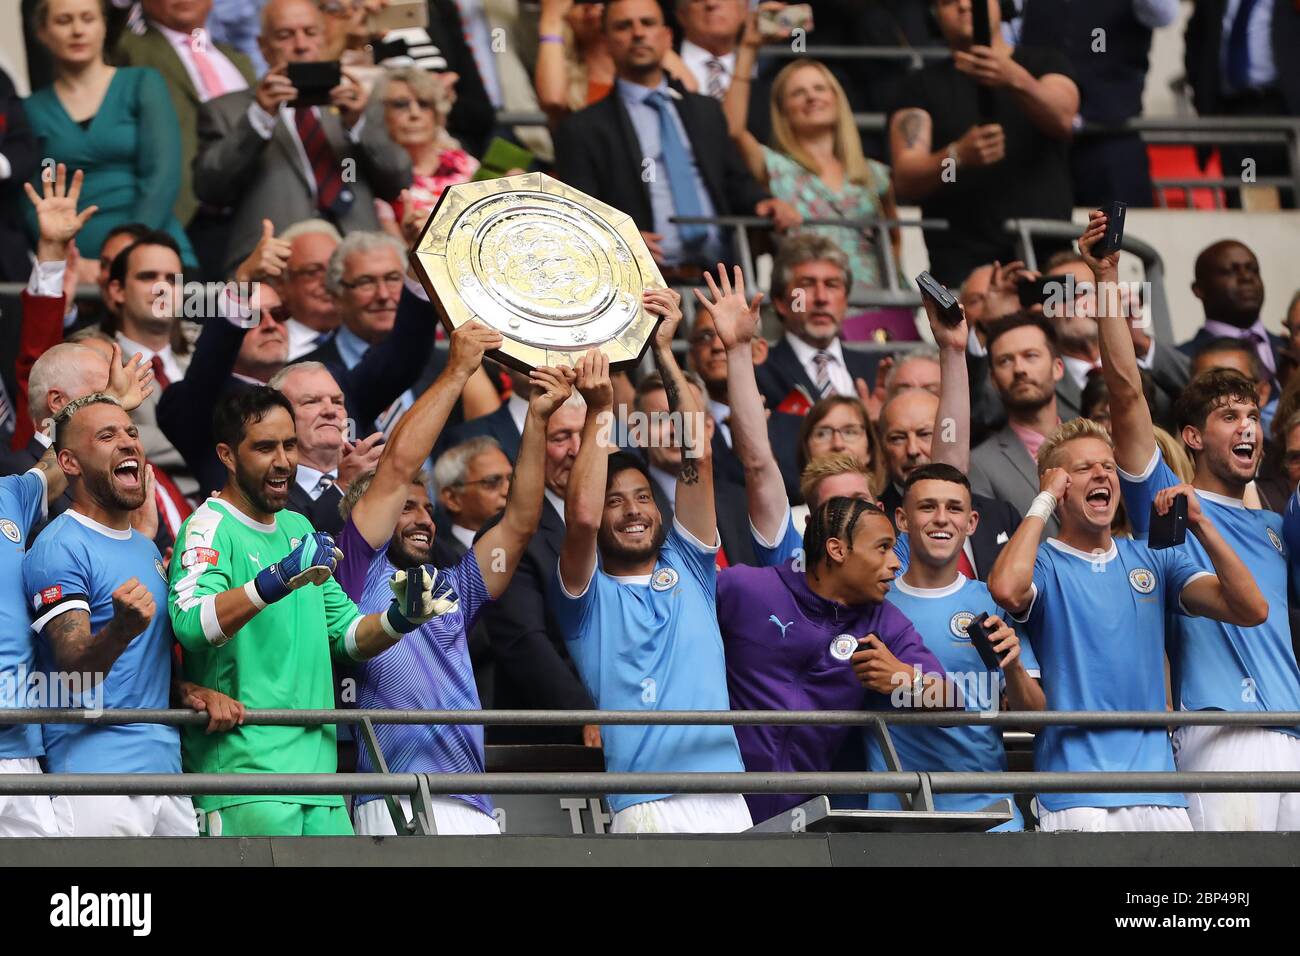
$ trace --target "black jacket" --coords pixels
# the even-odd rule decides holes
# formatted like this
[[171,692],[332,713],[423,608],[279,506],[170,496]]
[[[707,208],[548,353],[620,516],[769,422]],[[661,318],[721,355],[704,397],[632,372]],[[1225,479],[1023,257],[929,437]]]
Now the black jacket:
[[[643,179],[644,159],[633,125],[616,87],[605,98],[565,118],[555,133],[557,175],[567,184],[631,215],[640,231],[654,231],[654,220],[648,187]],[[726,121],[719,104],[710,97],[683,92],[675,104],[691,144],[697,166],[717,215],[752,215],[757,203],[770,196],[747,171],[738,151],[728,137]]]
[[336,484],[323,491],[315,501],[294,481],[290,481],[288,510],[302,514],[310,521],[315,530],[337,536],[341,532],[344,522],[338,509],[343,496]]
[[[1185,59],[1186,75],[1193,92],[1193,104],[1201,116],[1222,115],[1225,110],[1222,80],[1221,53],[1224,43],[1223,22],[1228,0],[1196,0],[1185,32]],[[1273,6],[1271,25],[1271,44],[1277,75],[1277,83],[1290,116],[1300,115],[1300,70],[1296,56],[1300,48],[1300,13],[1293,0],[1271,0]]]
[[[715,474],[714,487],[716,521],[723,554],[728,565],[744,564],[757,565],[748,513],[747,501],[744,487],[719,479]],[[673,520],[674,511],[661,487],[651,478],[652,490],[665,527]]]
[[[986,581],[1001,550],[1015,532],[1021,520],[1019,513],[1008,503],[976,494],[972,496],[972,506],[979,516],[979,521],[974,534],[970,536],[971,549],[974,555],[974,569],[979,580]],[[895,521],[896,510],[901,504],[901,491],[891,481],[879,498],[891,522]]]
[[29,243],[25,230],[23,212],[28,203],[22,184],[32,179],[38,167],[38,149],[19,97],[9,76],[0,69],[0,151],[8,160],[11,167],[10,177],[0,183],[0,282],[26,282],[31,268],[28,255]]
[[[789,343],[783,335],[771,348],[765,362],[756,368],[757,385],[766,399],[767,408],[774,412],[786,397],[797,388],[801,388],[815,404],[817,388],[799,360]],[[850,377],[854,379],[862,378],[869,386],[873,383],[878,356],[857,352],[848,348],[843,348],[844,362]]]
[[[533,535],[505,592],[498,600],[487,605],[483,617],[494,663],[494,706],[501,709],[593,709],[593,701],[577,673],[553,609],[549,589],[556,572],[565,530],[564,521],[548,501],[544,501],[538,529]],[[582,743],[579,727],[487,727],[488,740],[493,743]]]
[[516,427],[507,403],[503,403],[497,410],[487,415],[464,421],[459,425],[447,428],[435,451],[435,456],[474,437],[487,436],[496,439],[504,454],[513,462],[518,457],[521,439],[521,434]]

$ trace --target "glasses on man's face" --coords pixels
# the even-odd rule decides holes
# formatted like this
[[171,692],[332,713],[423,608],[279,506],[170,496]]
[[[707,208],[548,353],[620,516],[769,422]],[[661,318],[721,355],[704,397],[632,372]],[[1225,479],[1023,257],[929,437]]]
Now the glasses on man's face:
[[481,479],[467,480],[455,483],[457,487],[480,486],[487,492],[495,492],[501,489],[503,484],[508,488],[512,482],[513,474],[494,474]]
[[401,272],[391,272],[383,276],[363,275],[351,281],[340,281],[340,285],[350,290],[364,294],[373,294],[381,282],[389,289],[398,289],[403,285],[404,277]]
[[305,266],[297,269],[291,269],[287,270],[288,276],[292,279],[297,279],[301,278],[313,281],[317,281],[324,277],[327,270],[327,265],[322,263]]
[[406,98],[385,99],[384,104],[385,108],[400,113],[411,111],[413,106],[418,108],[418,112],[436,112],[436,105],[433,101],[422,98]]
[[718,340],[718,336],[715,330],[711,328],[707,328],[692,334],[688,340],[689,345],[693,347],[700,345],[711,347]]
[[276,322],[281,324],[285,322],[291,317],[289,309],[286,305],[280,304],[267,309],[262,309],[262,314],[267,315]]
[[825,426],[825,425],[814,428],[811,434],[812,439],[821,442],[831,442],[837,433],[844,442],[856,441],[862,439],[866,432],[864,426],[856,424],[851,424],[841,427]]

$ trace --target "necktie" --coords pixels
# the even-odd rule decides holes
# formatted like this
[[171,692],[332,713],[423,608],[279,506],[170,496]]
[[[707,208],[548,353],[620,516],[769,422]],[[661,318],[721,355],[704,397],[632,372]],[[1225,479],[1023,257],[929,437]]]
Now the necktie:
[[165,390],[170,384],[170,380],[165,371],[164,365],[160,356],[156,354],[150,359],[150,363],[154,378],[159,390]]
[[336,483],[334,477],[328,474],[322,474],[317,484],[313,500],[316,500],[327,491]]
[[1233,19],[1229,35],[1225,71],[1229,86],[1236,91],[1244,91],[1250,87],[1249,71],[1250,63],[1248,40],[1248,32],[1249,22],[1256,0],[1242,0]]
[[207,51],[209,40],[207,32],[199,30],[189,45],[190,56],[203,88],[201,100],[205,102],[222,95],[226,90],[215,61]]
[[707,95],[715,99],[722,99],[725,95],[727,88],[726,80],[727,76],[725,67],[721,60],[715,57],[709,59],[706,63],[707,74],[706,89]]
[[316,115],[315,108],[303,108],[295,110],[295,125],[314,177],[316,185],[316,205],[322,211],[341,217],[350,207],[353,199],[352,193],[344,188],[338,161],[327,139],[324,129]]
[[1241,338],[1251,343],[1265,368],[1272,379],[1276,376],[1276,362],[1270,345],[1266,337],[1254,331],[1247,331]]
[[[671,103],[667,94],[655,90],[644,101],[657,110],[659,115],[660,141],[662,158],[667,174],[676,216],[687,217],[703,216],[704,212],[696,187],[696,178],[690,155],[678,132]],[[686,224],[678,227],[679,237],[684,245],[696,245],[703,242],[708,233],[707,227],[697,224]]]
[[0,381],[0,432],[3,436],[6,445],[16,426],[16,418],[5,387],[3,381]]
[[815,369],[815,384],[819,394],[819,398],[823,398],[831,394],[832,388],[829,369],[830,363],[834,361],[834,357],[826,350],[819,350],[813,357]]

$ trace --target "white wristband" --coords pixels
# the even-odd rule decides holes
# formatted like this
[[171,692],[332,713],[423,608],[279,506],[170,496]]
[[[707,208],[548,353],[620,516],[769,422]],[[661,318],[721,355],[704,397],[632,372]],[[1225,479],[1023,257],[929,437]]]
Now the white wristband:
[[1050,491],[1041,491],[1034,499],[1026,513],[1026,517],[1038,517],[1046,523],[1051,519],[1058,504],[1056,497]]
[[258,592],[254,581],[250,580],[243,588],[245,594],[253,605],[258,611],[264,609],[267,605]]

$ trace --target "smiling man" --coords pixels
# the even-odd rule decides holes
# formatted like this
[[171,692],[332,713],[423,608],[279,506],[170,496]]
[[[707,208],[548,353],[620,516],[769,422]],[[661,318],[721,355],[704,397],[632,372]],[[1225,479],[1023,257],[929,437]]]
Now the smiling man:
[[[1230,369],[1217,368],[1198,374],[1182,393],[1175,407],[1181,440],[1193,458],[1195,468],[1189,505],[1210,517],[1247,566],[1267,602],[1267,618],[1247,624],[1191,618],[1174,619],[1168,648],[1174,704],[1178,709],[1236,711],[1300,710],[1300,676],[1291,639],[1288,610],[1288,559],[1294,561],[1300,538],[1295,525],[1270,511],[1245,508],[1244,491],[1259,471],[1264,443],[1258,391],[1249,379]],[[1102,359],[1125,502],[1136,536],[1147,533],[1151,502],[1177,481],[1157,445],[1126,319],[1112,315],[1105,296],[1099,302]],[[1197,727],[1179,727],[1173,736],[1178,769],[1188,771],[1300,770],[1300,728]],[[1191,823],[1198,830],[1290,830],[1300,827],[1300,801],[1292,794],[1201,794],[1189,795]],[[1106,216],[1095,211],[1079,244],[1099,283],[1116,281],[1119,254],[1093,259],[1091,247],[1104,235]],[[1248,291],[1258,285],[1257,262],[1238,258],[1238,292],[1248,302],[1263,301]],[[1207,570],[1216,557],[1199,535],[1185,546],[1196,567]],[[1223,255],[1239,256],[1240,250],[1222,249]],[[1244,321],[1248,309],[1236,313]]]
[[[395,596],[382,613],[362,615],[331,575],[341,556],[330,535],[315,531],[304,516],[286,510],[298,458],[292,406],[282,393],[262,385],[224,396],[213,419],[218,455],[228,472],[225,487],[199,507],[183,525],[171,567],[169,609],[187,678],[209,687],[238,694],[243,703],[252,708],[328,709],[334,706],[331,660],[356,663],[383,652],[435,615],[431,578],[421,582],[420,593],[407,600],[408,580],[403,572],[388,583]],[[333,773],[337,766],[335,726],[240,726],[224,734],[207,735],[188,726],[183,736],[185,768],[190,772],[230,772]],[[206,815],[205,832],[212,836],[352,834],[342,797],[330,795],[244,796],[212,795],[195,800]]]
[[[37,667],[49,676],[48,686],[81,688],[76,700],[48,702],[47,706],[166,709],[172,683],[172,627],[165,611],[167,584],[161,555],[150,538],[131,528],[132,512],[143,504],[150,492],[139,430],[115,399],[95,393],[70,402],[55,418],[55,448],[61,470],[67,477],[74,504],[47,527],[23,562],[24,587],[34,610],[33,630],[37,633]],[[180,773],[180,737],[174,727],[148,723],[101,727],[86,723],[48,725],[43,732],[47,764],[52,773]],[[64,797],[71,809],[72,836],[196,836],[195,813],[187,796],[78,796]],[[224,695],[191,685],[183,694],[186,704],[213,715],[208,730],[229,728],[239,714],[239,705]]]

